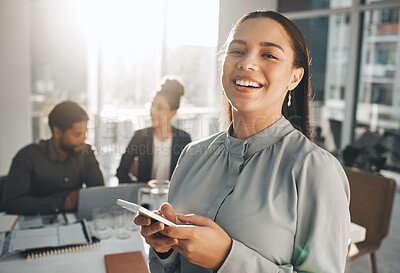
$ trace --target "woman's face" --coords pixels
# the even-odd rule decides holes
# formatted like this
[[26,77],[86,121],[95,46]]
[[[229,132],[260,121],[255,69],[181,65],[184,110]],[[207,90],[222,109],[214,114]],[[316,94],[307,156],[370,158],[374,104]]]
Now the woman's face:
[[221,81],[226,96],[233,108],[234,113],[250,114],[254,114],[258,117],[265,117],[280,118],[282,106],[287,91],[295,88],[302,78],[303,72],[303,68],[293,68],[293,63],[294,55],[289,38],[285,30],[279,23],[272,19],[268,18],[255,18],[244,21],[237,29],[228,45],[224,60]]
[[160,95],[156,95],[158,96],[155,96],[151,105],[150,111],[150,115],[152,120],[153,127],[157,127],[162,126],[169,125],[172,118],[176,113],[178,111],[174,110],[171,110],[171,108],[167,100],[164,96]]

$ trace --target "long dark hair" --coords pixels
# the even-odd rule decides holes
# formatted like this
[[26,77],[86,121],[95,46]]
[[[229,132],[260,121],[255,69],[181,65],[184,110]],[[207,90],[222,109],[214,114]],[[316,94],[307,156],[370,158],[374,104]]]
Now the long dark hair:
[[[298,68],[302,67],[304,71],[303,77],[299,84],[291,92],[291,107],[287,107],[289,91],[286,96],[282,108],[282,113],[287,120],[297,129],[303,133],[307,138],[311,139],[311,132],[309,118],[309,109],[311,96],[310,65],[309,53],[303,35],[293,22],[279,13],[268,10],[264,10],[260,11],[251,12],[245,15],[235,24],[230,33],[228,40],[231,39],[238,28],[245,20],[256,18],[269,18],[274,20],[279,23],[283,27],[290,38],[291,46],[294,52],[293,66]],[[228,122],[232,122],[232,109],[228,102],[226,101],[225,109],[228,121]],[[225,43],[224,48],[227,48],[227,43]]]

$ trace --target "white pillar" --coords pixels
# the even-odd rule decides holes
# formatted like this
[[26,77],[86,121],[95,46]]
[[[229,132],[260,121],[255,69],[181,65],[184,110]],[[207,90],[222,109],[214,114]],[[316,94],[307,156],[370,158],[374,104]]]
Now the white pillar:
[[30,99],[31,95],[30,64],[29,12],[29,0],[0,0],[0,106],[0,175],[4,175],[8,173],[12,158],[18,150],[32,141],[32,135],[31,104]]

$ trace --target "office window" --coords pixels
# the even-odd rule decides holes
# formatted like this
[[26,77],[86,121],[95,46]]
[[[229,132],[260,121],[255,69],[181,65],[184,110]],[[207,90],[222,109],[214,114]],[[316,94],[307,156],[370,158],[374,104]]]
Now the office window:
[[356,141],[365,133],[371,133],[377,135],[381,140],[381,144],[385,146],[386,151],[389,155],[386,163],[387,167],[400,168],[400,155],[397,148],[400,142],[400,85],[399,62],[400,47],[399,18],[399,8],[392,8],[390,9],[383,9],[366,11],[363,15],[363,30],[362,35],[358,99],[356,119],[355,137]]
[[311,0],[299,1],[285,0],[281,0],[279,1],[278,2],[278,11],[281,12],[290,12],[306,10],[315,10],[322,9],[339,8],[350,7],[352,3],[352,0]]
[[[101,103],[106,109],[113,108],[142,108],[149,103],[163,75],[176,75],[183,79],[186,89],[185,99],[182,107],[188,105],[195,107],[213,107],[216,100],[216,69],[218,18],[219,1],[210,0],[204,1],[184,0],[153,0],[151,1],[122,1],[123,5],[116,9],[102,29],[101,42],[99,50],[101,74]],[[202,17],[207,14],[207,21]]]
[[384,9],[379,12],[379,23],[382,24],[388,25],[389,24],[395,24],[399,22],[399,10],[397,9]]
[[78,102],[87,105],[88,101],[87,86],[87,66],[85,38],[79,23],[75,19],[75,15],[72,2],[62,1],[40,0],[30,2],[31,73],[32,124],[33,132],[33,140],[50,136],[50,131],[47,125],[47,115],[50,108],[57,101],[65,99],[70,99]]
[[362,0],[361,2],[365,4],[372,4],[380,2],[395,2],[392,0]]
[[[166,33],[165,74],[171,74],[180,75],[186,84],[186,102],[191,105],[201,107],[217,107],[220,94],[217,94],[217,82],[216,78],[217,64],[216,58],[218,49],[217,50],[218,37],[219,1],[211,0],[204,0],[200,1],[194,0],[169,0],[166,12]],[[207,19],[203,18],[207,13]]]
[[[100,112],[104,107],[125,108],[142,107],[149,102],[154,91],[161,77],[163,28],[164,16],[164,0],[137,1],[119,0],[117,6],[111,1],[105,6],[98,24],[91,24],[87,36],[92,39],[90,49],[97,54],[89,69],[93,71],[98,71],[99,82],[98,91]],[[98,31],[99,35],[92,35]]]
[[[398,149],[400,145],[400,36],[399,28],[400,16],[400,6],[398,1],[386,0],[341,1],[315,0],[303,1],[297,4],[291,1],[277,1],[278,10],[285,13],[288,17],[298,22],[309,44],[312,57],[312,82],[315,95],[311,110],[311,117],[315,117],[313,123],[315,128],[321,127],[323,144],[329,151],[336,151],[340,159],[343,151],[349,145],[362,146],[366,144],[373,145],[371,139],[364,141],[373,134],[378,142],[379,157],[386,158],[383,168],[389,170],[400,172],[400,153]],[[336,23],[338,31],[343,28],[347,31],[346,35],[338,35],[327,42],[326,35],[316,29],[328,29],[325,17],[329,15],[329,35],[334,32],[333,27]],[[321,46],[313,41],[317,35],[320,39]],[[330,48],[324,52],[323,49],[327,44]],[[319,22],[312,28],[312,21]],[[326,62],[325,70],[320,62]]]
[[[320,17],[293,21],[300,29],[305,37],[310,52],[312,61],[311,70],[311,79],[313,94],[313,100],[311,106],[311,122],[314,129],[320,128],[322,136],[315,136],[318,142],[329,150],[334,151],[340,149],[340,140],[341,124],[344,118],[344,98],[345,86],[347,78],[349,29],[349,16],[346,14],[338,14],[327,17]],[[319,129],[314,131],[320,131]]]
[[186,90],[175,124],[189,132],[194,140],[213,134],[218,130],[218,108],[221,95],[217,90],[217,52],[219,9],[219,1],[213,0],[104,0],[100,1],[90,0],[30,0],[31,26],[33,135],[34,139],[49,137],[50,133],[46,125],[47,113],[51,106],[60,100],[69,99],[85,105],[88,109],[91,117],[88,127],[88,142],[96,146],[102,164],[108,178],[114,175],[120,157],[135,130],[151,125],[148,107],[162,77],[168,74],[176,75],[183,79]]

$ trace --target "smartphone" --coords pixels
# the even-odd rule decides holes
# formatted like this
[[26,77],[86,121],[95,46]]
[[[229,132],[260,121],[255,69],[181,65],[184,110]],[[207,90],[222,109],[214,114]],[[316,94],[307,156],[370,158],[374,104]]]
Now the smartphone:
[[116,204],[126,209],[135,213],[139,213],[138,212],[155,220],[163,223],[168,226],[176,226],[176,224],[157,214],[137,204],[133,203],[120,199],[116,200]]

